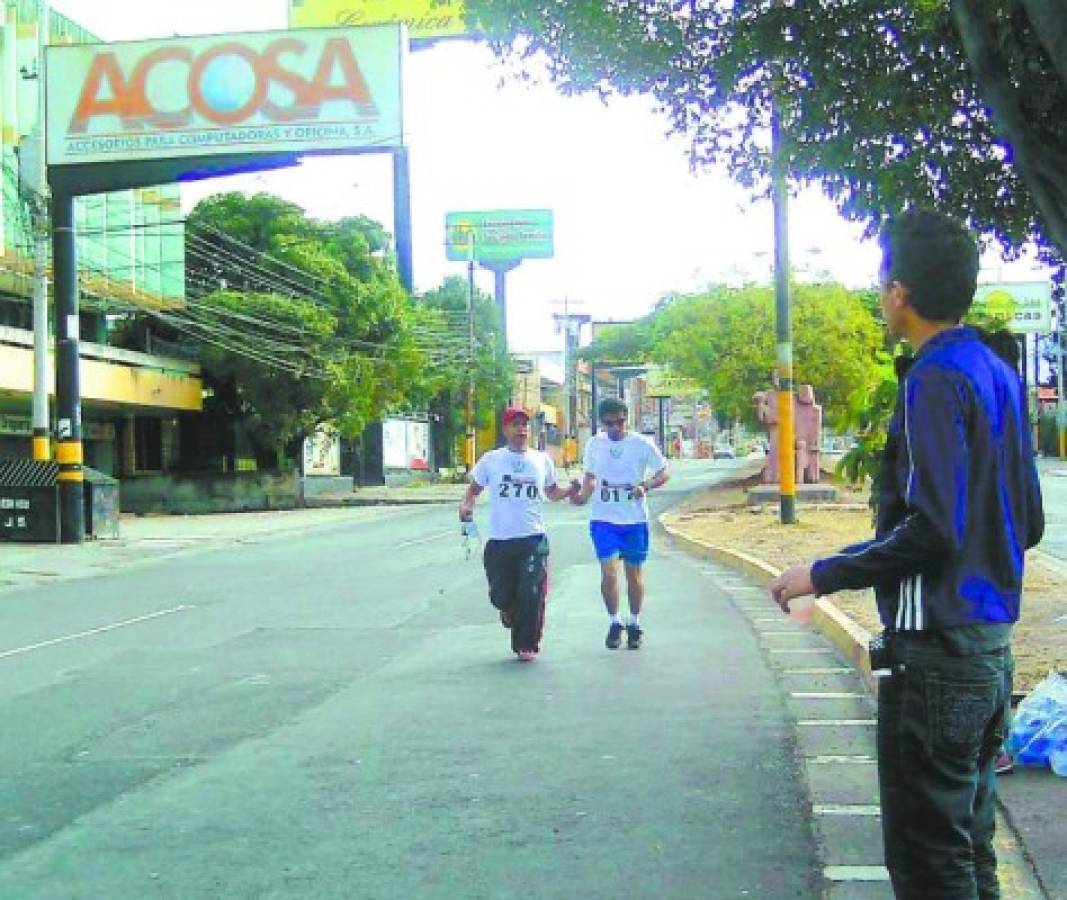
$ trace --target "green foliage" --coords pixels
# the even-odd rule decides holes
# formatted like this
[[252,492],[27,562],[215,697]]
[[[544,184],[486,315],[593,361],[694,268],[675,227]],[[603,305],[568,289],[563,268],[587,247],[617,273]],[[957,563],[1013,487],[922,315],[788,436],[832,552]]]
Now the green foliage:
[[635,322],[606,325],[599,328],[596,341],[580,351],[580,357],[598,365],[622,364],[644,362],[650,359],[652,343],[652,336],[649,319],[642,319]]
[[881,460],[886,442],[886,432],[895,407],[898,390],[898,382],[892,363],[881,363],[878,369],[877,378],[866,397],[857,397],[845,424],[856,433],[855,444],[843,455],[836,468],[836,474],[855,485],[863,485],[869,480],[872,485],[871,502],[873,506],[877,499]]
[[298,206],[264,193],[252,197],[231,193],[204,199],[192,212],[187,223],[187,274],[192,294],[186,318],[174,317],[173,324],[199,340],[206,381],[212,389],[211,412],[242,422],[263,456],[282,459],[282,451],[325,422],[333,424],[345,437],[356,438],[370,422],[392,411],[424,404],[431,396],[432,366],[417,337],[415,309],[387,259],[381,258],[388,239],[380,225],[362,216],[324,223],[307,217]]
[[[691,379],[708,390],[717,414],[725,420],[740,419],[754,425],[753,393],[770,388],[776,363],[776,337],[774,319],[774,294],[772,288],[749,285],[741,288],[716,286],[698,294],[674,296],[664,299],[653,313],[638,322],[611,328],[586,351],[588,358],[628,362],[650,361],[669,366],[677,374]],[[793,328],[796,383],[812,383],[829,421],[852,421],[876,388],[886,361],[883,333],[867,306],[865,297],[836,284],[793,285]]]
[[1059,433],[1057,425],[1055,412],[1047,412],[1040,415],[1038,419],[1038,450],[1047,457],[1056,457],[1059,453]]
[[[781,113],[791,174],[800,181],[820,184],[845,215],[875,228],[884,217],[910,204],[929,204],[964,218],[1011,250],[1030,239],[1064,248],[1067,239],[1049,210],[1067,210],[1067,170],[1055,161],[1067,157],[1067,86],[1056,72],[1053,59],[1067,72],[1067,53],[1054,28],[1035,28],[1036,7],[1063,21],[1062,2],[1034,0],[1008,7],[980,0],[929,2],[914,0],[845,0],[835,3],[589,3],[585,0],[471,0],[471,9],[495,39],[498,52],[536,68],[546,59],[551,78],[566,92],[642,92],[654,96],[669,119],[672,130],[689,137],[694,165],[723,164],[741,183],[765,192],[771,168],[766,135],[773,98]],[[996,66],[977,83],[960,35],[970,26],[992,35]],[[1003,115],[994,124],[989,111],[994,89],[1006,86],[1030,129],[1022,146]],[[1031,146],[1045,151],[1043,166],[1030,165],[1024,181],[1015,163],[1016,152]]]
[[[470,376],[467,316],[469,289],[467,281],[459,276],[450,276],[437,288],[421,295],[419,310],[424,322],[437,324],[438,328],[450,328],[454,335],[452,361],[436,366],[433,373],[431,409],[438,424],[437,430],[439,459],[448,459],[457,439],[465,430],[466,397]],[[513,364],[504,344],[497,306],[491,297],[475,287],[474,298],[474,344],[475,422],[478,427],[488,427],[509,399],[514,375]]]

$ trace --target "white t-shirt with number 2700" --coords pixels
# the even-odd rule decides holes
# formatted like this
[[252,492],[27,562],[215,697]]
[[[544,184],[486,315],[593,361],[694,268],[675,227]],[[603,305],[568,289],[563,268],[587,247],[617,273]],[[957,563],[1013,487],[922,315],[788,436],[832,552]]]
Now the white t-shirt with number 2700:
[[638,524],[648,522],[648,509],[644,498],[635,497],[634,486],[665,468],[666,460],[658,448],[646,436],[627,432],[619,441],[613,441],[604,433],[598,433],[589,439],[584,453],[584,470],[596,477],[596,484],[591,499],[591,519],[621,525]]
[[484,453],[471,472],[471,480],[490,492],[490,519],[488,535],[490,539],[505,540],[546,533],[541,511],[547,489],[557,485],[556,472],[551,458],[545,452],[529,449],[520,453],[505,447]]

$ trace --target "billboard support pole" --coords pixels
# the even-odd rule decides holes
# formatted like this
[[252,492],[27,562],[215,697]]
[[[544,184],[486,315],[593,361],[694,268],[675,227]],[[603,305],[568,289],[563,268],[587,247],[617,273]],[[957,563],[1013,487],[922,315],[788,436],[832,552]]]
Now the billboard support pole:
[[409,157],[407,147],[400,147],[393,151],[394,209],[394,224],[398,275],[402,284],[409,294],[414,294],[413,261],[413,244]]
[[470,258],[468,264],[468,283],[467,306],[468,334],[468,381],[466,403],[464,457],[468,474],[474,466],[476,453],[476,433],[474,417],[475,411],[475,329],[474,320],[475,298],[475,252],[474,235],[472,231],[470,245]]
[[84,480],[79,367],[79,304],[73,195],[53,188],[51,204],[53,231],[54,288],[56,309],[56,351],[57,453],[61,526],[62,543],[82,543],[85,536]]
[[494,299],[498,309],[502,337],[505,349],[508,350],[507,303],[507,273],[517,268],[522,260],[501,261],[485,261],[481,262],[482,267],[494,273]]

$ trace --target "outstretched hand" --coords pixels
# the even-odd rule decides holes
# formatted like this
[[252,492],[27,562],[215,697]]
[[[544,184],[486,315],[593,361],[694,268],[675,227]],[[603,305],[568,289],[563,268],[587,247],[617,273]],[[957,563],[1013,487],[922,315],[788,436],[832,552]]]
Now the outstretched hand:
[[790,568],[777,577],[770,585],[770,592],[772,600],[785,612],[789,612],[788,602],[792,599],[803,596],[816,594],[816,589],[812,580],[811,565],[798,565]]

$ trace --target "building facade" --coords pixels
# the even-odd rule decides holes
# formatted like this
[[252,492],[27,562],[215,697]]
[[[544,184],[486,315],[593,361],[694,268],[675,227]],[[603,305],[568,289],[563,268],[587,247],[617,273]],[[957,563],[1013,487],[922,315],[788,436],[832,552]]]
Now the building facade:
[[[202,409],[202,385],[198,363],[165,352],[123,349],[132,322],[148,313],[177,308],[185,303],[185,242],[178,185],[78,198],[76,206],[80,295],[81,380],[86,464],[121,478],[169,470],[180,457],[181,419]],[[39,6],[36,0],[3,0],[3,19],[0,35],[0,160],[3,191],[0,197],[0,457],[29,457],[31,450],[31,414],[33,383],[32,312],[34,205],[20,178],[20,161],[39,122]],[[55,12],[50,16],[50,43],[97,43],[96,36]],[[54,321],[50,322],[50,345],[54,337]]]

